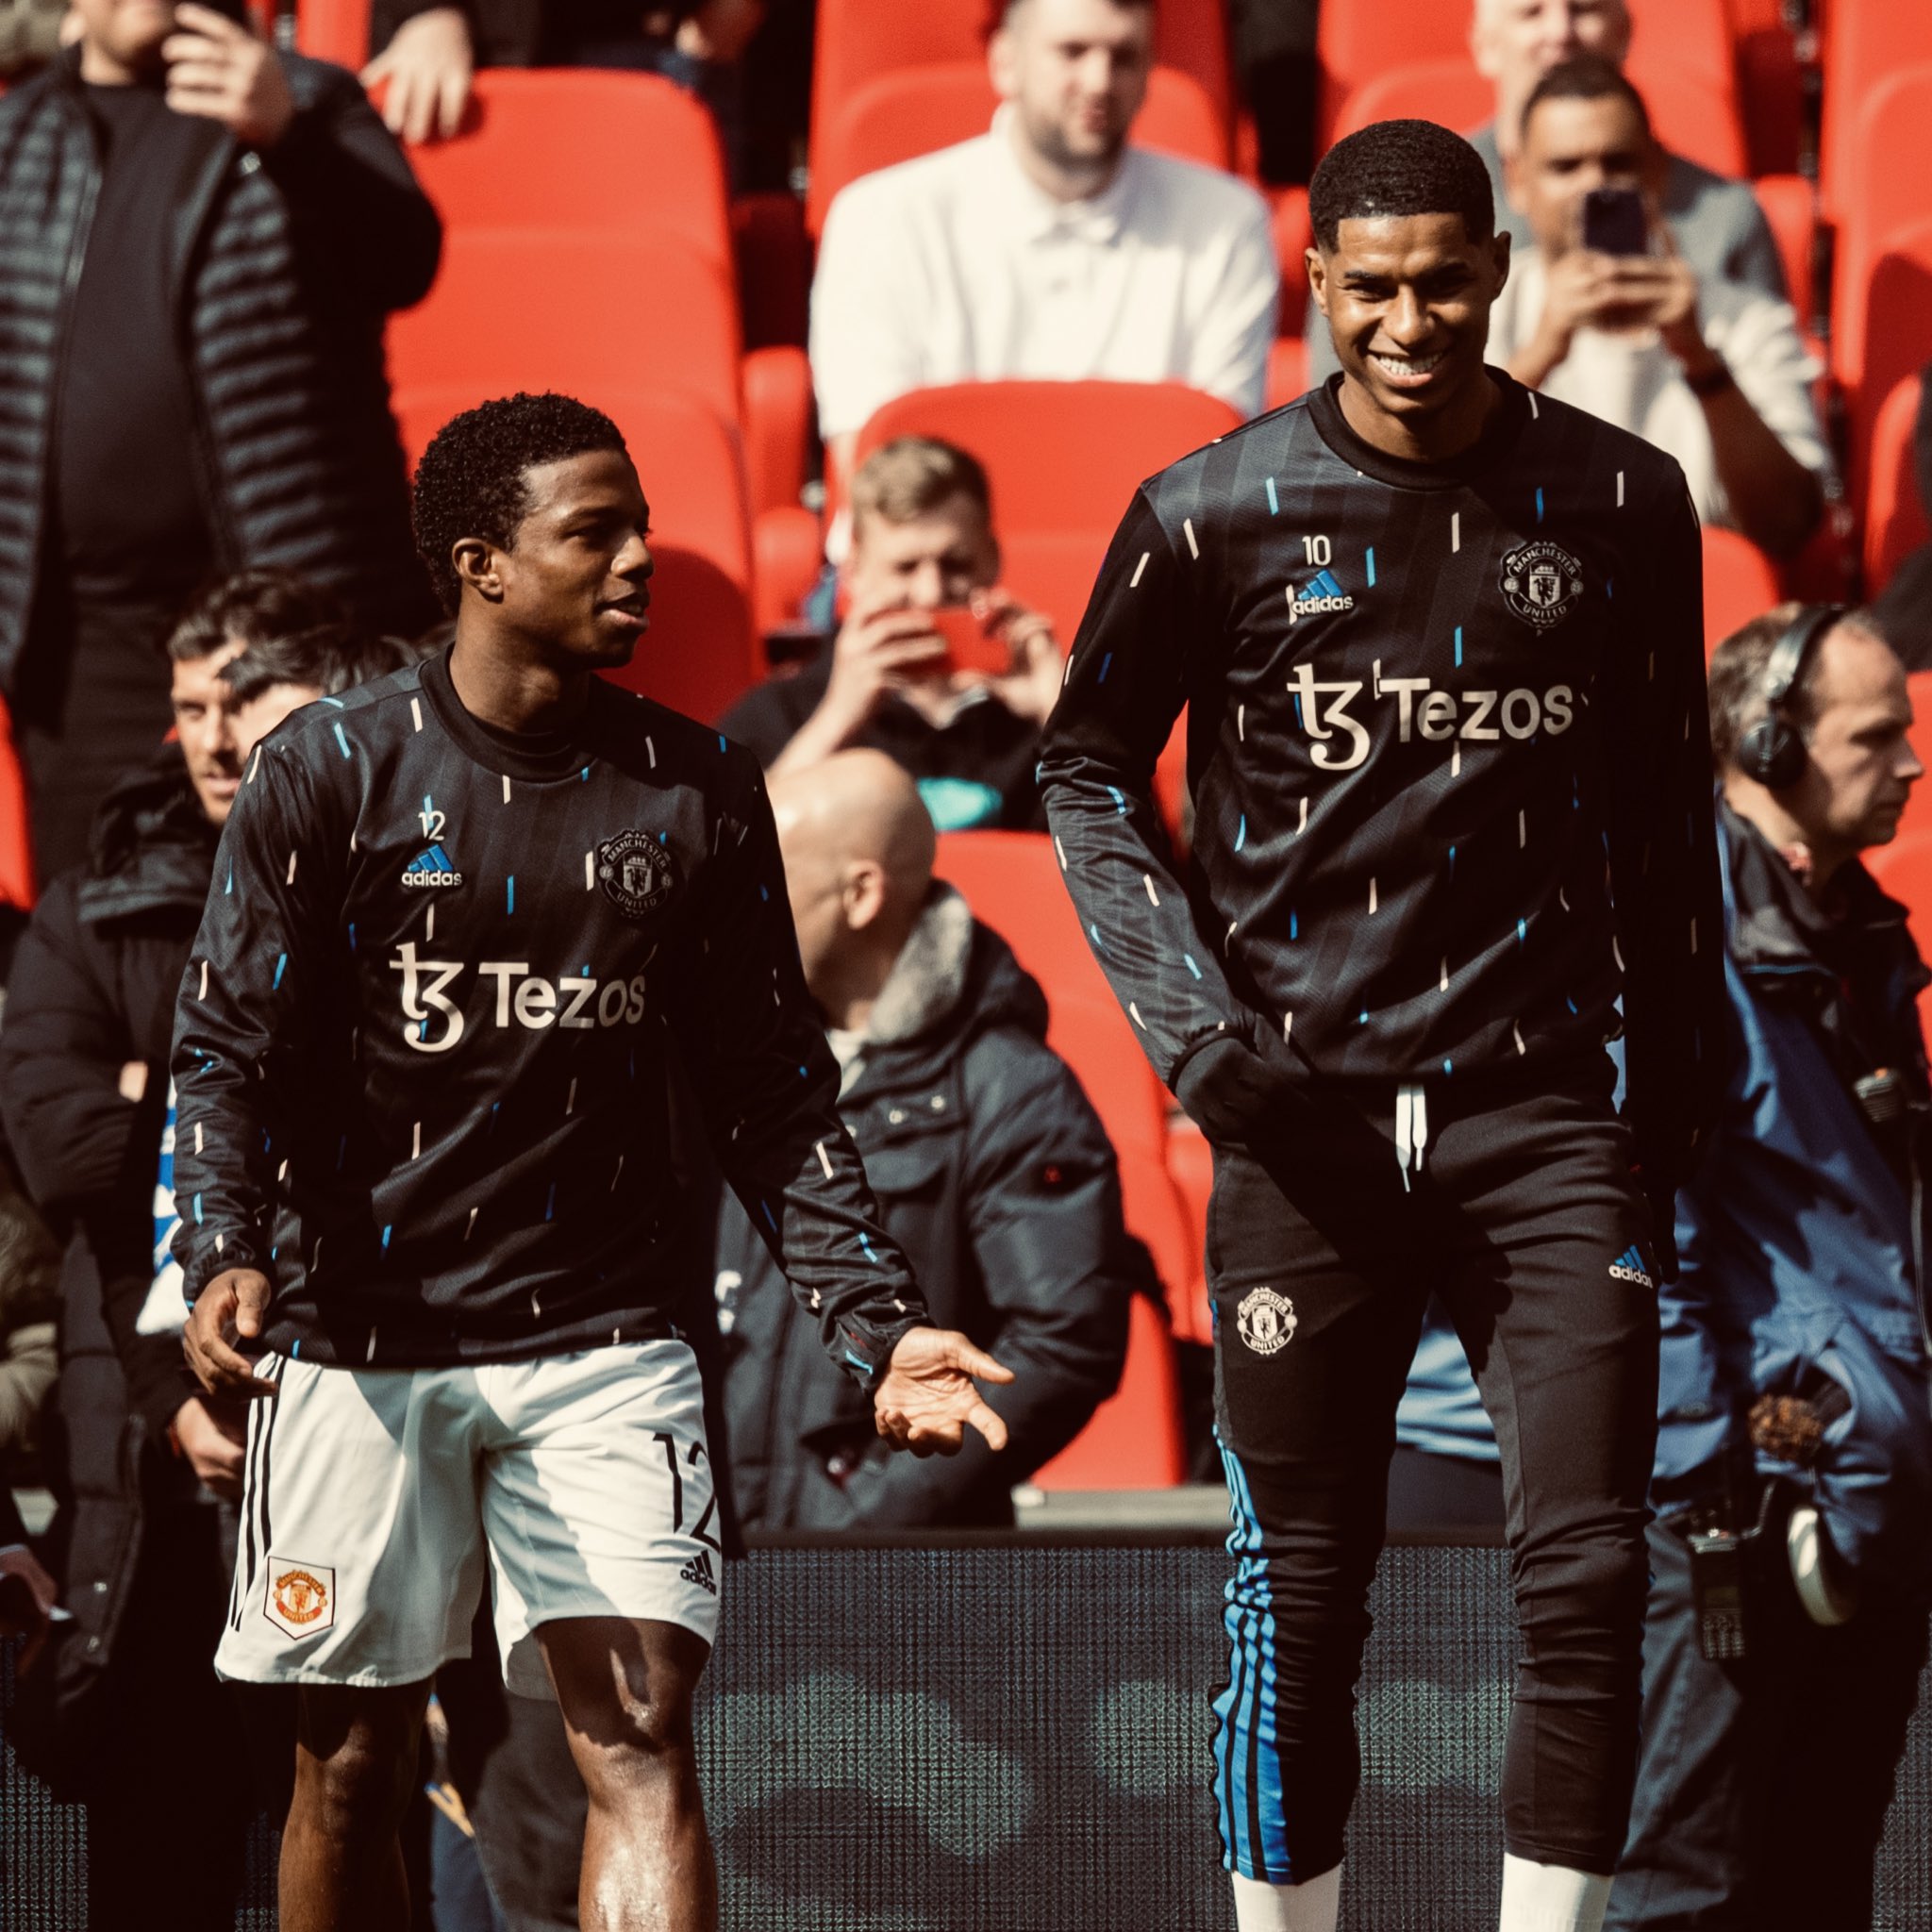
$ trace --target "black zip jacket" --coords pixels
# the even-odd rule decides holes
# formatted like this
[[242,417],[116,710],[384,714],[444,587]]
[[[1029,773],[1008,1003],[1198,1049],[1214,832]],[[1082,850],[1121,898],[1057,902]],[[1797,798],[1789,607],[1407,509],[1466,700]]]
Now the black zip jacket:
[[[1302,1072],[1346,1081],[1461,1083],[1574,1064],[1625,1027],[1631,1117],[1652,1197],[1682,1176],[1721,1093],[1724,986],[1703,662],[1700,536],[1679,467],[1648,443],[1490,372],[1501,399],[1477,446],[1435,467],[1384,457],[1349,431],[1333,383],[1180,460],[1141,486],[1103,564],[1045,739],[1041,779],[1069,891],[1150,1060],[1172,1088],[1207,1043],[1231,1036]],[[1175,877],[1151,791],[1156,758],[1185,704],[1195,824],[1186,888]],[[1202,1063],[1219,1080],[1226,1052]]]
[[175,1247],[190,1301],[220,1272],[253,1267],[275,1284],[263,1346],[311,1360],[404,1367],[522,1358],[671,1333],[689,1272],[691,1197],[679,1181],[673,1071],[685,1069],[720,1163],[800,1294],[810,1296],[824,1347],[868,1384],[924,1310],[902,1254],[878,1225],[860,1165],[836,1111],[837,1070],[805,992],[771,812],[755,759],[714,732],[599,679],[574,726],[546,739],[490,731],[464,710],[441,657],[305,709],[257,748],[231,812],[176,1014]]
[[[182,1402],[200,1391],[174,1335],[140,1336],[135,1324],[153,1279],[154,1196],[164,1117],[175,1001],[211,874],[216,837],[191,787],[178,752],[169,749],[156,764],[115,789],[97,818],[90,867],[58,879],[43,895],[17,952],[0,1031],[0,1110],[28,1190],[51,1223],[77,1238],[68,1261],[69,1357],[78,1306],[96,1296],[134,1408],[158,1441]],[[144,1062],[149,1074],[142,1100],[130,1103],[120,1091],[121,1070],[129,1062]]]
[[[282,55],[298,112],[286,136],[266,153],[244,147],[208,120],[174,194],[174,277],[181,352],[188,365],[200,432],[196,456],[220,569],[285,565],[337,591],[366,623],[409,636],[435,621],[434,600],[410,537],[405,468],[389,408],[381,330],[388,312],[422,299],[435,275],[441,223],[353,75],[325,63]],[[77,49],[73,51],[0,102],[0,416],[9,426],[0,456],[0,689],[11,689],[34,603],[67,318],[102,175],[78,77]]]
[[[0,1029],[0,1108],[27,1189],[67,1243],[61,1280],[60,1464],[51,1473],[64,1503],[53,1540],[75,1633],[60,1647],[49,1763],[62,1779],[92,1768],[102,1685],[134,1588],[148,1510],[190,1502],[198,1489],[190,1466],[166,1455],[166,1428],[182,1402],[200,1392],[175,1335],[139,1336],[135,1324],[153,1277],[154,1203],[175,993],[206,894],[216,838],[189,785],[179,754],[173,750],[112,791],[96,819],[90,865],[58,879],[42,897],[17,952]],[[146,1093],[132,1104],[120,1093],[121,1068],[131,1060],[147,1064]]]
[[1010,1523],[1010,1491],[1069,1442],[1120,1380],[1132,1293],[1158,1291],[1145,1250],[1124,1231],[1114,1150],[1074,1074],[1045,1042],[1046,999],[997,934],[976,923],[957,892],[939,885],[879,999],[858,1065],[840,1102],[889,1229],[908,1252],[935,1321],[962,1330],[1016,1372],[1015,1383],[987,1391],[1009,1429],[1008,1448],[996,1456],[973,1435],[955,1457],[890,1457],[876,1438],[868,1406],[825,1358],[741,1206],[727,1200],[719,1229],[716,1285],[724,1356],[732,1491],[748,1528],[968,1526]]

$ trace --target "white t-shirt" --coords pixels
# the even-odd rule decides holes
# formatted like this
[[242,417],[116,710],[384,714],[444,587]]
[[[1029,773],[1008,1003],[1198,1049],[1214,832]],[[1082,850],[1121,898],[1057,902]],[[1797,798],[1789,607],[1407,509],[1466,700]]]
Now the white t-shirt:
[[[1703,406],[1683,379],[1680,365],[1653,330],[1614,334],[1585,328],[1574,335],[1569,354],[1542,384],[1541,391],[1639,435],[1675,458],[1684,471],[1701,521],[1715,527],[1738,527],[1718,474]],[[1834,468],[1811,393],[1820,368],[1805,348],[1791,305],[1736,282],[1707,280],[1700,285],[1699,310],[1703,340],[1724,359],[1745,399],[1797,461],[1824,481]],[[1515,258],[1504,293],[1491,310],[1487,357],[1492,364],[1505,365],[1534,335],[1544,306],[1545,270],[1533,248]]]
[[858,430],[877,407],[911,390],[972,380],[1048,379],[1178,380],[1223,397],[1247,416],[1260,410],[1278,300],[1278,274],[1266,206],[1253,189],[1226,175],[1165,156],[1129,147],[1112,184],[1091,201],[1054,202],[1023,174],[1003,108],[989,134],[858,178],[835,197],[824,229],[812,298],[810,354],[823,432],[829,438]]

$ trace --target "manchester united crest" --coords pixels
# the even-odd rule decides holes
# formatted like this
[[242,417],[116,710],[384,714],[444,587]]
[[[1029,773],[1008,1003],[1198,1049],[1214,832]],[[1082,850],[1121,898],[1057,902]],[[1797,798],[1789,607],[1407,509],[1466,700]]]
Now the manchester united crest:
[[666,902],[677,885],[677,868],[670,853],[658,839],[637,828],[627,828],[604,841],[597,848],[595,873],[604,892],[628,919],[641,920],[658,909]]
[[263,1611],[268,1620],[291,1638],[304,1638],[330,1628],[334,1621],[334,1571],[332,1566],[269,1557]]
[[1581,563],[1556,542],[1541,540],[1523,544],[1503,558],[1500,586],[1509,609],[1539,631],[1548,631],[1565,618],[1584,589]]
[[1291,1300],[1265,1285],[1250,1291],[1238,1306],[1237,1325],[1241,1340],[1251,1350],[1265,1357],[1279,1352],[1292,1338],[1299,1324]]

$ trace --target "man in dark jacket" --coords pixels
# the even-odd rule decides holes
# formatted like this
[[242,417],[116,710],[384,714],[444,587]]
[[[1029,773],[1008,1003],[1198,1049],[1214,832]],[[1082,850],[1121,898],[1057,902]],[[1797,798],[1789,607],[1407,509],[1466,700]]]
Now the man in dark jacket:
[[835,1370],[811,1360],[812,1334],[740,1208],[727,1205],[719,1234],[716,1286],[726,1353],[725,1392],[733,1495],[747,1527],[969,1526],[1010,1522],[1009,1491],[1071,1441],[1120,1379],[1131,1293],[1154,1287],[1146,1255],[1124,1229],[1114,1152],[1072,1073],[1045,1043],[1045,998],[996,934],[977,924],[958,893],[933,882],[934,833],[915,782],[883,752],[849,751],[772,786],[805,974],[842,1068],[841,1112],[859,1147],[887,1226],[908,1252],[937,1321],[956,1325],[1015,1370],[1015,1382],[990,1394],[1009,1430],[1008,1447],[997,1456],[975,1441],[948,1461],[887,1457],[862,1403],[845,1394]]
[[[152,1318],[170,1215],[158,1195],[175,998],[208,890],[218,832],[232,802],[248,746],[234,734],[223,670],[261,641],[311,632],[334,614],[330,601],[282,573],[256,573],[223,587],[195,608],[169,640],[178,742],[117,788],[98,814],[89,868],[58,878],[42,897],[18,951],[0,1032],[0,1111],[40,1208],[67,1235],[59,1407],[66,1430],[70,1505],[64,1600],[76,1621],[61,1650],[56,1689],[60,1758],[90,1807],[91,1918],[101,1926],[159,1923],[190,1932],[232,1925],[244,1830],[257,1804],[232,1703],[218,1688],[210,1661],[226,1605],[236,1515],[219,1500],[239,1495],[244,1414],[208,1396],[184,1364],[178,1327]],[[155,1767],[196,1796],[196,1856],[179,1857],[179,1811],[158,1799]],[[394,666],[394,648],[365,643],[356,678]]]
[[1920,766],[1907,739],[1912,716],[1903,668],[1862,616],[1787,605],[1721,644],[1709,668],[1711,736],[1722,782],[1730,1074],[1725,1108],[1697,1175],[1678,1196],[1679,1278],[1661,1289],[1663,1332],[1641,1779],[1607,1924],[1624,1930],[1789,1926],[1837,1932],[1871,1926],[1873,1863],[1924,1660],[1932,1590],[1932,1386],[1922,1323],[1924,1228],[1919,1223],[1929,1091],[1915,999],[1928,981],[1899,907],[1876,887],[1857,854],[1891,840]]
[[78,0],[82,40],[43,74],[0,101],[0,413],[15,429],[0,460],[0,676],[29,782],[38,869],[43,880],[83,858],[94,807],[145,756],[168,722],[166,636],[188,597],[210,575],[267,565],[297,569],[372,626],[410,635],[434,620],[433,598],[411,546],[402,458],[390,412],[382,351],[384,316],[423,297],[438,264],[441,225],[395,144],[348,73],[271,49],[220,11],[156,0]]

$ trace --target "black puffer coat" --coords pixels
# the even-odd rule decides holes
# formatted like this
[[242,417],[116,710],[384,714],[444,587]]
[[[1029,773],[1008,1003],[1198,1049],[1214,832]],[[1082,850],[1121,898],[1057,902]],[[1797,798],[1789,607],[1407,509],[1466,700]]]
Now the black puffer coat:
[[1124,1228],[1116,1156],[1073,1073],[1045,1043],[1047,1002],[999,935],[977,924],[953,890],[939,885],[875,1006],[856,1079],[849,1074],[839,1108],[859,1149],[886,1226],[907,1252],[936,1324],[963,1331],[1016,1373],[1014,1385],[987,1391],[1010,1431],[1008,1450],[994,1457],[973,1433],[957,1457],[891,1456],[875,1436],[869,1402],[830,1361],[735,1199],[722,1209],[716,1288],[724,1351],[730,1478],[745,1528],[986,1526],[1011,1522],[1009,1491],[1066,1445],[1120,1381],[1132,1293],[1158,1291],[1148,1257]]
[[[280,564],[337,591],[366,623],[409,636],[435,621],[434,596],[411,543],[404,464],[389,408],[381,333],[387,313],[423,298],[440,259],[441,223],[353,75],[325,63],[282,56],[298,108],[292,127],[271,151],[257,153],[208,120],[175,191],[171,286],[201,431],[196,458],[222,570]],[[74,50],[0,102],[0,689],[10,689],[32,611],[65,331],[102,174]]]
[[[182,1402],[198,1392],[175,1335],[140,1336],[135,1325],[153,1276],[154,1207],[175,1006],[212,872],[216,835],[191,789],[179,753],[172,751],[112,792],[97,820],[91,866],[58,879],[42,897],[17,952],[0,1027],[0,1110],[25,1182],[42,1213],[68,1241],[62,1285],[61,1377],[57,1398],[66,1441],[67,1562],[63,1596],[82,1627],[62,1655],[62,1674],[88,1677],[106,1668],[134,1571],[143,1505],[193,1493],[192,1473],[168,1454],[166,1427]],[[123,1097],[121,1069],[137,1060],[148,1067],[146,1091],[138,1103]]]

